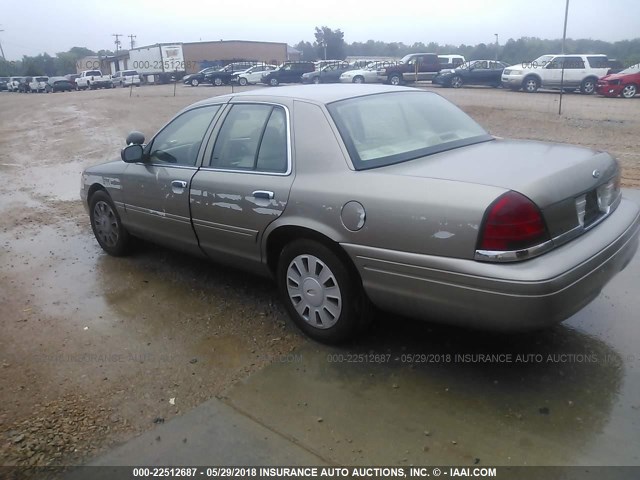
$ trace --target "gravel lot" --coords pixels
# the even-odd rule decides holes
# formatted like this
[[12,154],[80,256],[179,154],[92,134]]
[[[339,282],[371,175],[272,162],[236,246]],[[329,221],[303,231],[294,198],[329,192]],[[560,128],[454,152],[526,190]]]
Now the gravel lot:
[[[74,465],[197,405],[308,341],[290,324],[276,298],[275,287],[262,280],[143,243],[134,256],[119,260],[104,255],[93,238],[87,217],[78,198],[80,173],[84,167],[117,157],[129,130],[145,131],[148,138],[178,110],[202,98],[230,92],[230,87],[185,87],[178,84],[175,97],[173,85],[53,94],[0,94],[0,206],[0,302],[1,306],[0,371],[0,457],[5,465]],[[525,94],[487,88],[443,89],[425,86],[444,95],[469,113],[495,135],[571,143],[607,150],[617,156],[623,166],[623,186],[640,187],[640,153],[637,146],[640,123],[640,98],[630,100],[564,95],[562,115],[558,115],[558,93]]]

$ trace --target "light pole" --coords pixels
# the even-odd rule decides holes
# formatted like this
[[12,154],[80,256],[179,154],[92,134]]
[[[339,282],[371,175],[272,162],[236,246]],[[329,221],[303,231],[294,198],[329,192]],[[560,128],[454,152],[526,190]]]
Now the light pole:
[[[3,49],[2,50],[2,46],[0,42],[0,54],[2,58],[2,60],[6,60]],[[0,33],[4,32],[3,28],[1,31],[0,29]]]
[[496,39],[495,43],[496,45],[495,60],[498,61],[499,43],[499,35],[498,33],[494,33]]

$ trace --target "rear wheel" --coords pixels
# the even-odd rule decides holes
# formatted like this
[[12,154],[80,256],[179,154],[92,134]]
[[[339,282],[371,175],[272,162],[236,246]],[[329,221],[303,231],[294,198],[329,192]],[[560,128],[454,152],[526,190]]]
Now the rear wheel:
[[589,94],[594,94],[596,85],[597,79],[593,78],[588,78],[584,80],[583,81],[580,88],[581,93],[591,95]]
[[213,84],[216,86],[221,86],[223,84],[223,80],[219,77],[215,77],[213,80]]
[[130,237],[128,232],[123,225],[116,209],[110,197],[105,191],[99,190],[93,194],[90,199],[89,208],[91,224],[94,235],[103,250],[114,256],[121,256],[126,254],[130,246]]
[[634,84],[628,84],[623,88],[621,92],[621,96],[625,98],[633,98],[637,93],[637,86]]
[[363,76],[357,75],[359,76],[355,76],[352,81],[353,83],[360,84],[365,83],[365,80]]
[[330,248],[314,240],[300,239],[285,246],[281,253],[277,269],[278,286],[287,311],[298,327],[311,338],[324,343],[337,343],[345,341],[353,337],[368,319],[364,307],[367,301],[358,280],[338,256]]
[[240,86],[246,86],[248,83],[247,79],[243,77],[240,77],[238,82]]
[[532,76],[525,78],[525,79],[522,86],[523,90],[528,93],[536,93],[540,86],[540,82],[538,78],[533,76]]
[[190,81],[191,86],[196,87],[200,84],[199,83],[198,79],[195,79],[195,78]]
[[269,81],[269,85],[272,86],[278,86],[279,84],[279,80],[276,78],[271,78]]
[[451,87],[455,88],[459,88],[463,86],[463,81],[461,77],[457,75],[456,75],[451,79],[450,83]]
[[320,77],[318,76],[314,76],[312,81],[313,81],[314,84],[318,84],[322,83],[320,81]]

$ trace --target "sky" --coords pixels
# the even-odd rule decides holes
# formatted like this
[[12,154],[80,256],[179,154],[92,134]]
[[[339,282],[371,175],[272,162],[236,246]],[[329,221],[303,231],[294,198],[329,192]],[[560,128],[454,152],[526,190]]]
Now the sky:
[[[136,35],[136,47],[159,43],[217,40],[249,40],[283,42],[293,45],[301,40],[314,41],[314,27],[323,25],[344,31],[346,42],[374,40],[402,42],[409,45],[415,42],[447,44],[464,44],[493,43],[497,32],[501,45],[510,38],[516,39],[525,36],[553,39],[562,37],[565,0],[497,0],[397,1],[299,0],[215,0],[109,0],[100,2],[88,0],[31,0],[27,2],[0,0],[0,41],[7,60],[18,60],[24,56],[67,51],[74,46],[86,47],[96,51],[102,49],[115,50],[113,33],[122,34],[123,48],[128,48],[128,34]],[[567,34],[569,38],[586,38],[615,41],[640,37],[640,0],[570,0]]]

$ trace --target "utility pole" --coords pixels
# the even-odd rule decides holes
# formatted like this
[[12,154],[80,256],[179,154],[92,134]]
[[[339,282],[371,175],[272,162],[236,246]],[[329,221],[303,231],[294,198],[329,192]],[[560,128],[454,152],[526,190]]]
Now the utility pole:
[[563,55],[562,59],[562,63],[560,91],[559,107],[558,114],[561,115],[562,109],[562,104],[564,80],[564,71],[565,57],[564,59],[567,26],[568,18],[569,4],[569,0],[566,0],[565,14],[563,36],[561,50],[562,55]]
[[[2,46],[0,42],[0,54],[2,58],[2,60],[6,60],[3,49],[2,50]],[[4,30],[2,29],[0,29],[0,33],[4,32]]]
[[495,33],[496,40],[495,45],[496,43],[496,47],[495,60],[498,61],[499,55],[498,56],[499,48],[499,34],[497,33]]
[[130,38],[130,49],[132,49],[134,48],[136,35],[131,34],[127,36]]
[[121,34],[112,34],[113,37],[115,37],[115,42],[114,42],[116,46],[116,53],[119,51],[121,42],[119,39],[119,37],[124,36]]

